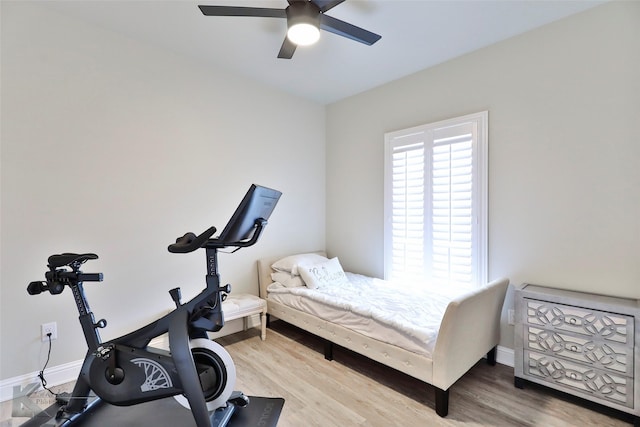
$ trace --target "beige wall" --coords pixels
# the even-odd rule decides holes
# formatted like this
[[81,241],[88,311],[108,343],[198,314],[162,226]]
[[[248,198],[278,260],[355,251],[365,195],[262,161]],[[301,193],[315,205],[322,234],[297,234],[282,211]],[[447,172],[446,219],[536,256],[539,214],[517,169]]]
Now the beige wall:
[[[640,298],[640,201],[640,150],[634,126],[640,116],[640,3],[632,2],[610,3],[326,107],[326,129],[324,107],[277,92],[221,71],[213,71],[147,45],[45,11],[27,3],[2,2],[1,151],[0,380],[41,369],[47,347],[40,343],[40,323],[57,320],[60,338],[55,344],[51,367],[83,358],[84,347],[70,295],[30,297],[25,290],[27,282],[42,278],[48,254],[65,251],[93,251],[101,256],[91,269],[105,273],[104,283],[86,285],[94,313],[110,322],[102,337],[116,336],[151,319],[172,306],[166,290],[180,284],[186,298],[200,289],[205,271],[203,254],[170,255],[165,246],[187,230],[198,232],[212,225],[222,227],[249,184],[255,182],[281,189],[285,193],[262,240],[255,247],[221,257],[222,280],[233,283],[237,291],[256,292],[254,260],[263,255],[324,247],[326,206],[326,248],[352,270],[381,276],[383,247],[383,134],[389,131],[487,109],[490,113],[490,277],[507,276],[515,283],[530,282]],[[502,345],[512,347],[512,329],[504,327]]]
[[[383,274],[383,136],[386,132],[488,109],[489,113],[489,278],[507,276],[515,285],[525,282],[630,297],[640,297],[640,142],[637,136],[640,112],[640,2],[612,2],[328,106],[327,117],[327,251],[339,256],[345,268],[379,276]],[[502,346],[513,347],[513,328],[503,327]],[[511,293],[506,306],[513,305]]]
[[232,283],[236,292],[258,293],[254,261],[263,255],[324,247],[325,164],[324,107],[220,71],[205,69],[187,59],[47,11],[27,2],[2,2],[1,248],[2,252],[0,303],[0,380],[40,370],[46,358],[46,346],[40,342],[40,323],[57,321],[59,338],[55,343],[50,367],[81,359],[86,351],[71,294],[29,296],[25,288],[30,281],[43,279],[48,255],[63,252],[96,252],[101,258],[86,265],[86,271],[103,271],[105,279],[102,284],[86,283],[87,294],[97,318],[106,318],[110,325],[102,331],[103,339],[119,335],[145,323],[173,306],[167,290],[182,285],[185,300],[204,287],[205,252],[182,255],[169,254],[165,247],[187,231],[201,232],[212,225],[222,228],[252,182],[280,189],[284,194],[261,240],[256,246],[220,256],[221,280]]

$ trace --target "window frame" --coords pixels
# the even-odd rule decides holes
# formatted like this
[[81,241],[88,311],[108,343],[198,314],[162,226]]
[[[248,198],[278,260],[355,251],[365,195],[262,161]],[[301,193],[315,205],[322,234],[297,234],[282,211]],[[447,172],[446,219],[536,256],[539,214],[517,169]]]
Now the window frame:
[[434,145],[434,131],[471,122],[474,130],[472,140],[472,235],[471,239],[472,251],[472,287],[483,287],[488,281],[488,117],[488,110],[475,113],[385,133],[384,174],[384,278],[390,280],[392,271],[393,240],[392,231],[393,161],[394,147],[406,145],[399,141],[411,141],[414,145],[419,139],[424,145],[424,214],[423,221],[424,243],[423,256],[425,272],[425,279],[429,280],[427,273],[432,245],[432,225],[430,204],[432,187],[431,180],[431,168],[433,163],[430,153]]

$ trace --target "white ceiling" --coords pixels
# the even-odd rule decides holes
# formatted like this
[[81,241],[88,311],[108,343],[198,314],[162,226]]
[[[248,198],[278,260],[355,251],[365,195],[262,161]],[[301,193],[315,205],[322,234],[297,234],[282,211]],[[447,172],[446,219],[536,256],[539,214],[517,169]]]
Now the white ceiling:
[[212,68],[222,68],[241,74],[296,95],[324,104],[333,102],[429,67],[595,6],[604,2],[598,0],[347,0],[326,14],[382,35],[382,39],[370,47],[324,31],[319,42],[312,47],[299,47],[291,60],[277,59],[277,55],[286,31],[286,19],[245,17],[206,17],[197,9],[198,4],[285,8],[286,0],[153,0],[98,0],[86,1],[48,0],[41,4],[58,12],[193,58]]

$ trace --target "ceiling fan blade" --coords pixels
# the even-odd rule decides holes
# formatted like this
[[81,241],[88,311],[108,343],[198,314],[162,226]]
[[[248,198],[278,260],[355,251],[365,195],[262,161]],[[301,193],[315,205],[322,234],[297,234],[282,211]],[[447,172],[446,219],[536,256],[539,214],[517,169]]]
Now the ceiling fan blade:
[[381,37],[381,36],[356,26],[321,13],[320,18],[320,28],[324,30],[362,43],[367,45],[371,45],[378,41]]
[[218,6],[213,6],[201,5],[198,6],[203,14],[207,16],[236,16],[259,17],[267,17],[286,18],[286,13],[285,9],[262,8],[248,7]]
[[311,2],[315,4],[320,10],[323,13],[329,10],[345,1],[346,0],[311,0]]
[[296,49],[297,45],[289,40],[285,35],[285,38],[278,54],[278,58],[283,59],[291,59]]

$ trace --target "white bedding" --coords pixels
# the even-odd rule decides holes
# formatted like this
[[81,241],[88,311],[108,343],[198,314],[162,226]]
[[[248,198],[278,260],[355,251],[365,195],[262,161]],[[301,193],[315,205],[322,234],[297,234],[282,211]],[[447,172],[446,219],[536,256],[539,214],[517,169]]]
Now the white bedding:
[[441,321],[448,304],[454,297],[460,294],[460,290],[449,290],[445,292],[433,288],[402,286],[385,281],[347,272],[348,284],[326,285],[316,289],[310,289],[304,286],[288,288],[277,282],[268,286],[268,298],[286,305],[348,328],[375,339],[393,344],[415,353],[431,356],[436,340]]

